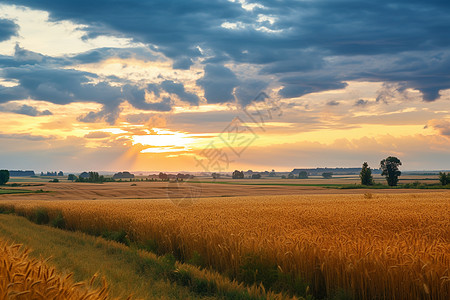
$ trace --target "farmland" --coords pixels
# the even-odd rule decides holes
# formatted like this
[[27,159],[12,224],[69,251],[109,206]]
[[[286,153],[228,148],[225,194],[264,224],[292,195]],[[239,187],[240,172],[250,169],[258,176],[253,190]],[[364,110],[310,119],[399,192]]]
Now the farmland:
[[266,288],[300,296],[312,295],[318,298],[331,297],[340,293],[359,299],[385,298],[390,299],[447,299],[450,294],[449,268],[450,264],[450,192],[413,192],[402,190],[375,191],[356,190],[333,190],[316,187],[244,186],[212,184],[193,185],[202,190],[199,198],[177,200],[193,187],[185,186],[181,189],[162,183],[139,183],[132,187],[129,183],[96,185],[92,184],[48,184],[43,189],[51,193],[1,195],[0,204],[14,206],[16,214],[31,217],[38,207],[45,210],[51,219],[61,214],[64,219],[66,229],[82,231],[94,235],[101,235],[105,232],[124,232],[129,242],[161,255],[172,253],[178,260],[214,270],[248,284],[263,283]]

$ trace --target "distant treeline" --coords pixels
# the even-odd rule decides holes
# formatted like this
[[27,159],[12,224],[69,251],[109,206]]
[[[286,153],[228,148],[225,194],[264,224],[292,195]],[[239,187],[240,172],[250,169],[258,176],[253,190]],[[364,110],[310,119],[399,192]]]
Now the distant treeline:
[[[319,176],[323,174],[324,173],[331,173],[334,175],[356,175],[360,173],[361,169],[360,167],[358,168],[311,168],[297,169],[293,169],[292,174],[297,175],[302,172],[306,172],[309,176]],[[381,174],[381,169],[372,169],[372,173],[375,174]]]
[[20,177],[31,176],[35,176],[35,172],[31,170],[24,170],[26,171],[20,170],[9,170],[10,177]]

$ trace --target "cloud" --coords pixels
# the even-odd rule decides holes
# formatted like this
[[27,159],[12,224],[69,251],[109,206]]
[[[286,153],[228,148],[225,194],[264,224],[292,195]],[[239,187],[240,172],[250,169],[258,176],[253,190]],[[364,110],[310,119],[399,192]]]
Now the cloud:
[[[194,0],[184,3],[169,4],[164,0],[121,0],[115,1],[99,0],[94,2],[52,1],[11,0],[7,2],[48,11],[52,20],[68,20],[85,25],[86,40],[105,35],[130,38],[145,45],[150,50],[122,50],[101,48],[67,59],[80,63],[97,62],[111,56],[132,57],[141,51],[140,57],[149,57],[157,52],[172,60],[174,69],[188,70],[194,63],[204,67],[206,76],[196,82],[205,89],[205,95],[209,103],[221,103],[235,100],[232,94],[233,89],[242,94],[247,82],[236,81],[240,77],[236,70],[235,78],[223,69],[225,64],[243,65],[259,70],[259,76],[268,75],[281,86],[280,95],[287,98],[299,97],[311,93],[344,88],[346,81],[366,81],[395,83],[421,91],[424,101],[433,101],[439,99],[442,90],[450,88],[448,72],[450,68],[450,42],[448,35],[450,5],[443,1],[367,1],[330,0],[326,1],[260,1],[249,3],[238,1],[218,1]],[[221,86],[215,73],[224,75],[225,80]]]
[[450,137],[450,119],[435,119],[428,121],[428,122],[425,128],[429,128],[429,127],[433,128],[439,132],[442,135]]
[[368,100],[360,99],[356,101],[355,102],[354,106],[358,106],[360,107],[368,105],[369,101]]
[[238,101],[244,107],[248,105],[252,102],[259,102],[264,101],[268,94],[262,94],[269,84],[265,81],[257,79],[248,79],[246,80],[241,80],[239,85],[236,89],[235,94]]
[[13,22],[13,21],[6,19],[0,19],[0,42],[3,41],[10,39],[13,36],[17,35],[18,29],[19,29],[18,25]]
[[91,139],[101,139],[106,138],[111,136],[111,134],[107,132],[97,131],[92,131],[85,135],[84,134],[84,138]]
[[27,134],[4,134],[0,133],[0,139],[10,139],[19,140],[38,141],[42,141],[51,140],[55,138],[52,136],[46,136]]
[[39,111],[37,108],[26,104],[20,105],[13,103],[9,104],[0,106],[0,111],[5,112],[9,112],[30,116],[45,116],[52,115],[52,112],[48,110]]
[[[271,147],[251,146],[243,153],[242,160],[234,162],[230,168],[238,168],[237,163],[241,169],[260,167],[291,170],[295,167],[316,167],[325,166],[332,167],[359,166],[366,160],[372,168],[378,168],[380,160],[394,154],[402,161],[404,170],[427,170],[448,168],[448,163],[443,165],[448,159],[448,149],[450,140],[446,137],[431,135],[419,135],[398,137],[390,135],[381,135],[371,137],[364,137],[355,139],[349,138],[339,139],[326,143],[312,142],[306,140],[283,144],[271,145]],[[264,162],[269,156],[271,166],[267,166]],[[292,164],[298,162],[296,166]]]
[[66,57],[72,64],[77,63],[83,64],[96,63],[100,62],[109,58],[131,59],[132,58],[146,62],[149,61],[159,60],[160,58],[155,52],[145,47],[114,48],[108,47],[103,48],[98,48],[90,50],[86,52]]
[[149,128],[157,127],[158,128],[162,128],[166,127],[167,122],[165,116],[157,114],[139,113],[141,114],[135,114],[127,115],[126,117],[126,121],[132,124],[140,124],[138,125],[144,124]]
[[[0,86],[0,103],[4,103],[10,101],[28,99],[47,101],[57,104],[67,104],[75,102],[95,102],[103,105],[102,110],[97,112],[91,112],[86,115],[79,118],[80,121],[87,122],[95,122],[103,119],[108,123],[113,124],[119,116],[120,111],[119,107],[122,102],[127,101],[135,107],[139,109],[154,111],[171,111],[171,105],[170,99],[162,99],[161,101],[153,103],[147,103],[145,97],[145,89],[134,85],[126,84],[122,86],[111,85],[108,81],[98,81],[99,78],[97,74],[71,69],[63,69],[55,67],[42,65],[24,65],[19,67],[11,67],[3,68],[0,73],[5,79],[18,81],[18,85],[11,87]],[[182,91],[179,85],[177,90],[185,99],[195,101],[194,95]],[[98,82],[92,83],[95,78]]]
[[104,105],[102,109],[96,112],[92,111],[84,115],[79,116],[77,119],[78,121],[86,123],[95,123],[104,120],[108,123],[110,124],[114,124],[120,113],[120,109],[117,103],[117,105],[111,104],[113,105]]
[[220,65],[209,64],[205,66],[205,73],[203,77],[197,80],[197,84],[204,89],[204,95],[208,103],[222,103],[227,102],[234,101],[233,91],[235,87],[239,84],[239,82],[236,76],[230,69]]
[[279,92],[280,95],[286,98],[290,98],[299,97],[307,94],[319,92],[328,90],[341,89],[345,88],[347,84],[343,82],[339,82],[334,78],[327,75],[325,76],[320,75],[318,76],[296,75],[298,76],[292,76],[280,78],[280,82],[284,83],[284,86]]
[[170,93],[177,95],[180,99],[187,102],[192,105],[198,105],[199,103],[199,99],[197,95],[191,93],[187,93],[184,88],[184,85],[170,80],[166,80],[161,83],[161,88],[167,92]]
[[191,58],[187,57],[180,57],[182,58],[178,58],[174,61],[173,66],[174,69],[188,70],[193,64],[193,62]]
[[326,105],[331,106],[338,106],[340,103],[338,101],[332,100],[328,102],[327,101]]

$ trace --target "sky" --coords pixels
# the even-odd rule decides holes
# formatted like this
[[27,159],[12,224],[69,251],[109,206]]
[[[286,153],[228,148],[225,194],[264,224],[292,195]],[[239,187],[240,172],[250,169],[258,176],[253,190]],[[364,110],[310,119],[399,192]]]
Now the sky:
[[0,0],[0,169],[23,169],[41,171],[189,171],[222,172],[238,169],[289,171],[295,168],[322,167],[357,167],[367,160],[371,168],[378,168],[381,159],[395,155],[403,162],[402,170],[450,170],[450,5],[449,1],[385,0],[297,0],[261,1],[243,0],[193,1],[126,0],[54,1]]

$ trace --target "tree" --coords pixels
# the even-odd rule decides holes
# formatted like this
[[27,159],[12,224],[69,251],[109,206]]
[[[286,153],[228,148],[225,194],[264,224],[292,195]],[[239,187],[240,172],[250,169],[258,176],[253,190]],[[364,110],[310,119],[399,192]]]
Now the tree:
[[323,174],[322,172],[322,177],[326,179],[331,179],[333,174],[332,172],[324,172]]
[[447,175],[445,172],[439,172],[439,179],[440,183],[444,186],[445,185],[450,184],[450,171]]
[[373,178],[371,168],[369,167],[367,162],[364,162],[360,173],[361,184],[364,185],[373,185]]
[[290,179],[294,179],[295,177],[296,176],[292,173],[289,173],[287,178]]
[[383,159],[380,163],[380,167],[382,171],[381,175],[385,176],[388,184],[390,186],[396,186],[398,182],[398,178],[401,174],[401,171],[399,171],[399,166],[403,165],[402,164],[400,160],[396,157],[392,157],[390,156],[385,159]]
[[298,178],[301,179],[307,179],[308,177],[308,173],[305,171],[300,171],[298,175]]
[[71,180],[72,182],[78,178],[73,174],[69,174],[68,176],[68,180]]
[[169,176],[165,173],[160,172],[158,176],[162,181],[167,180],[169,180]]
[[89,175],[88,181],[91,182],[101,182],[100,177],[98,172],[95,172],[91,171],[90,170]]
[[232,174],[232,178],[235,179],[243,179],[244,177],[244,172],[242,171],[235,170]]
[[0,185],[4,185],[5,184],[9,181],[10,175],[9,171],[7,170],[0,170]]
[[257,173],[258,174],[252,174],[251,178],[254,179],[260,179],[261,178],[261,174]]

